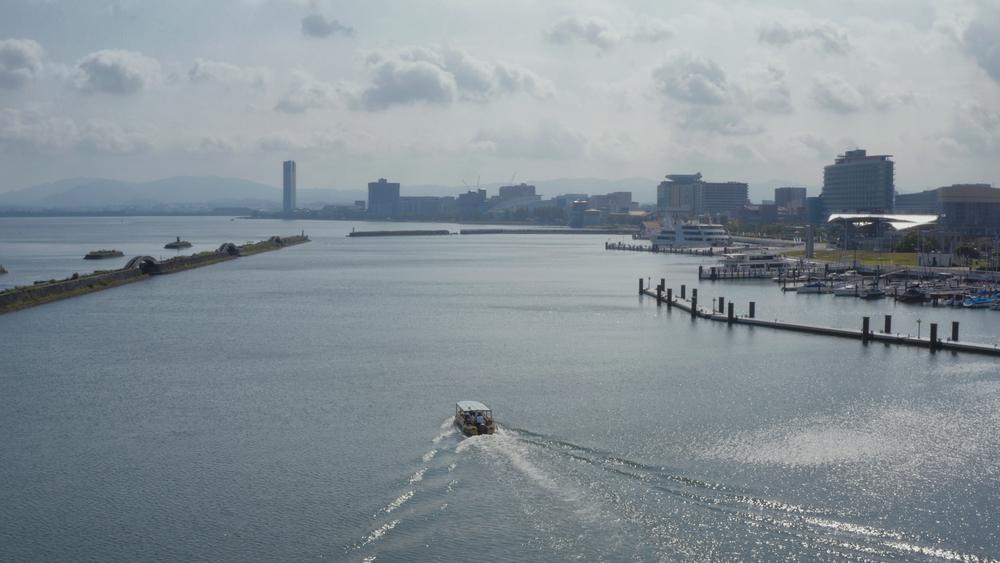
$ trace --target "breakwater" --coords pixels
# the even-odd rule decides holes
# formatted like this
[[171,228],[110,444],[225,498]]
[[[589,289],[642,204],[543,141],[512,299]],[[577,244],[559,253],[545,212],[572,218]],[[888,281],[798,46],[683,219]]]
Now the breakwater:
[[351,237],[383,237],[406,236],[433,236],[457,234],[462,235],[486,235],[509,234],[538,235],[622,235],[633,234],[635,230],[625,229],[517,229],[495,228],[479,228],[477,229],[461,229],[456,233],[445,230],[400,230],[378,231],[353,231],[346,236]]
[[870,316],[860,318],[860,330],[845,329],[775,320],[757,319],[756,302],[750,302],[744,315],[737,314],[734,302],[726,302],[724,297],[713,300],[711,310],[699,307],[697,289],[692,287],[689,299],[686,286],[681,284],[679,295],[675,296],[672,288],[667,288],[664,279],[653,289],[644,287],[644,280],[639,278],[639,295],[653,297],[659,305],[665,305],[669,308],[676,308],[689,314],[692,319],[701,319],[735,325],[757,326],[786,331],[859,340],[866,344],[872,342],[927,348],[932,352],[938,351],[967,352],[1000,357],[1000,348],[996,345],[963,342],[959,341],[960,325],[957,321],[951,323],[950,338],[940,338],[937,323],[930,323],[929,338],[915,337],[892,332],[892,315],[884,315],[882,331],[874,331]]
[[36,281],[33,285],[18,287],[0,292],[0,314],[14,311],[147,279],[154,275],[164,275],[236,259],[241,256],[247,256],[308,242],[309,238],[304,234],[287,237],[272,237],[266,240],[237,246],[232,243],[225,243],[216,250],[187,256],[180,256],[161,261],[151,256],[138,256],[131,259],[122,269],[98,271],[87,274],[74,274],[66,279]]
[[637,232],[633,229],[580,229],[576,228],[560,229],[516,229],[494,228],[483,228],[481,229],[462,229],[458,232],[463,235],[511,234],[531,234],[536,235],[540,234],[545,235],[559,234],[574,235],[628,235]]
[[353,231],[346,236],[351,237],[381,237],[404,236],[433,236],[448,235],[453,234],[447,230],[397,230],[395,231]]

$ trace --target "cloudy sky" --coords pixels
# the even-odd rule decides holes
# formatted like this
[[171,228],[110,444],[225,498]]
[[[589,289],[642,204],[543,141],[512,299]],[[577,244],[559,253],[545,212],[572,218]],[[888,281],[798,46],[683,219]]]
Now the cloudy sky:
[[71,176],[101,176],[137,181],[175,175],[227,175],[279,185],[282,159],[299,161],[299,186],[356,188],[381,175],[410,184],[475,182],[579,177],[626,178],[700,171],[710,179],[749,181],[756,200],[772,182],[819,187],[823,166],[844,150],[857,147],[895,155],[898,191],[905,192],[959,182],[1000,182],[1000,0],[876,0],[743,2],[463,0],[369,0],[362,2],[270,0],[1,0],[0,13],[0,191]]

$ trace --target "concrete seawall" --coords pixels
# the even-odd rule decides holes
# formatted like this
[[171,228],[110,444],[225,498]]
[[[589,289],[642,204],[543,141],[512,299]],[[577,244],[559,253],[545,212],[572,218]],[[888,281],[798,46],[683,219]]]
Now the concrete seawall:
[[107,289],[125,284],[144,280],[154,275],[164,275],[236,259],[241,256],[247,256],[308,242],[309,237],[303,234],[287,237],[272,237],[268,240],[237,246],[231,243],[224,244],[216,251],[176,257],[161,262],[150,256],[134,257],[122,270],[98,271],[84,275],[75,274],[68,279],[37,282],[30,286],[18,287],[0,292],[0,314],[27,308],[54,301]]

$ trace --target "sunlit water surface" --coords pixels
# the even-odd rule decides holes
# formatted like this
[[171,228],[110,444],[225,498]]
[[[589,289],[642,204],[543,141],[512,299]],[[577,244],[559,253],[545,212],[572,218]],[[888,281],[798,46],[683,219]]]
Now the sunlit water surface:
[[[878,560],[1000,558],[1000,360],[696,321],[636,295],[638,277],[666,278],[672,288],[699,286],[702,302],[724,295],[742,310],[754,299],[759,316],[857,328],[865,314],[879,327],[885,313],[904,334],[958,319],[964,340],[1000,343],[1000,314],[782,293],[770,282],[697,284],[695,258],[604,251],[604,236],[471,236],[347,239],[351,226],[369,229],[401,225],[231,220],[226,218],[0,219],[0,260],[11,272],[0,280],[7,287],[92,269],[80,257],[96,247],[167,257],[161,245],[178,235],[195,243],[194,251],[306,230],[314,242],[0,316],[0,558],[12,560],[593,560],[763,559]],[[494,407],[502,429],[494,436],[463,438],[449,424],[454,402],[461,399],[478,399]]]

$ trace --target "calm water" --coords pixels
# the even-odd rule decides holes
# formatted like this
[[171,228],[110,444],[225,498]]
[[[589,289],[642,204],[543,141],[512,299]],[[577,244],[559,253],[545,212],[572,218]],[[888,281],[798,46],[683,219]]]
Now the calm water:
[[[315,242],[0,316],[0,560],[523,560],[881,559],[1000,558],[1000,362],[996,360],[698,322],[636,296],[637,277],[667,278],[670,286],[695,285],[696,258],[603,251],[604,236],[524,236],[346,239],[352,223],[253,221],[203,218],[0,219],[0,262],[12,272],[0,279],[7,286],[93,269],[80,259],[87,250],[113,247],[134,254],[168,255],[161,245],[178,234],[195,243],[194,251],[305,230]],[[782,294],[770,283],[701,284],[702,301],[721,294],[740,305],[755,299],[760,316],[858,328],[861,315],[893,314],[896,330],[915,334],[921,323],[961,321],[963,340],[1000,343],[1000,313],[865,303],[851,298]],[[496,435],[463,439],[449,426],[454,401],[477,398],[494,407],[503,430]]]

